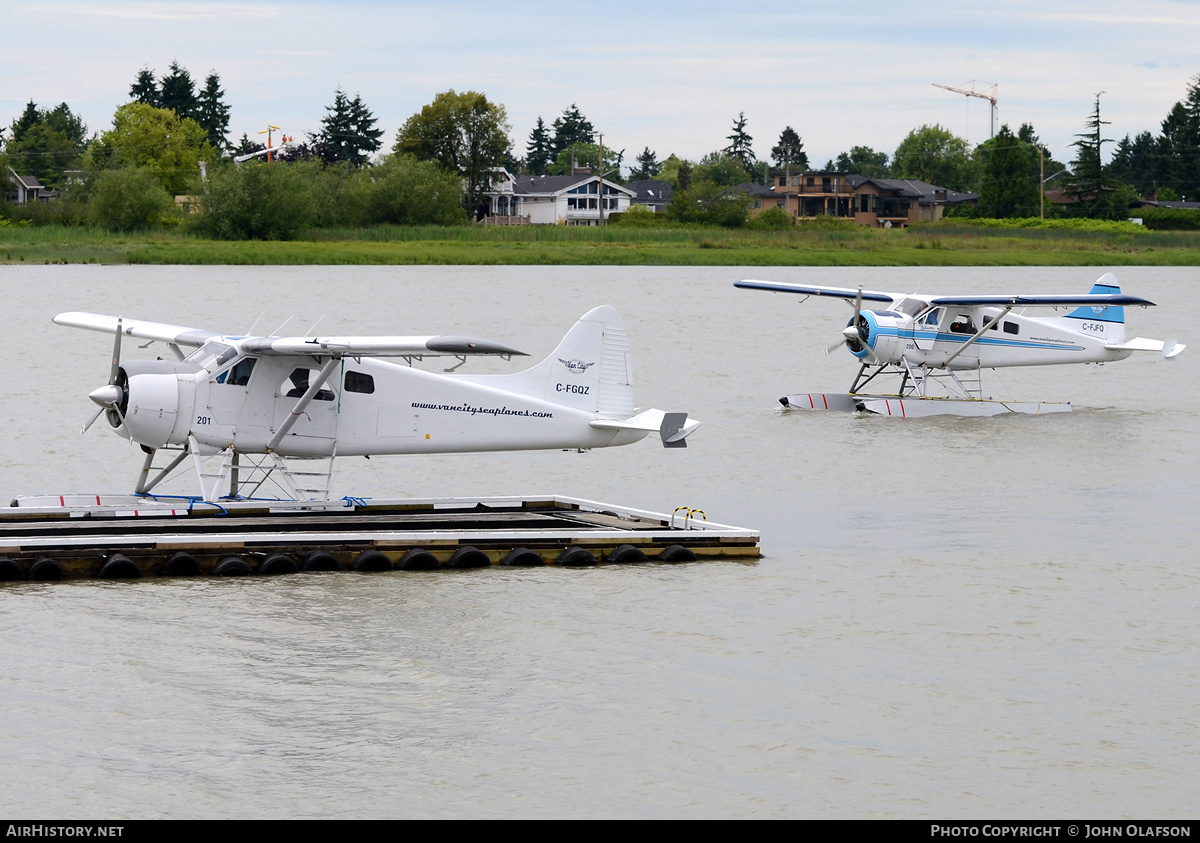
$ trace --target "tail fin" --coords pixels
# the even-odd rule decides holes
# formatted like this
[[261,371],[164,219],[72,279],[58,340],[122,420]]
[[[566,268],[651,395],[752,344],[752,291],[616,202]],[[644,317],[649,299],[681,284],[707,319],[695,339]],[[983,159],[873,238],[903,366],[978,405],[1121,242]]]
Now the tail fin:
[[[1112,343],[1124,342],[1125,328],[1124,308],[1120,306],[1079,306],[1063,318],[1105,323],[1105,339]],[[1088,294],[1120,294],[1120,288],[1116,277],[1111,273],[1105,273],[1092,287]]]
[[536,398],[613,418],[628,418],[634,411],[631,364],[626,333],[619,313],[611,306],[601,305],[584,314],[568,332],[553,352],[542,362],[524,371],[509,375],[463,376],[467,379],[488,384]]

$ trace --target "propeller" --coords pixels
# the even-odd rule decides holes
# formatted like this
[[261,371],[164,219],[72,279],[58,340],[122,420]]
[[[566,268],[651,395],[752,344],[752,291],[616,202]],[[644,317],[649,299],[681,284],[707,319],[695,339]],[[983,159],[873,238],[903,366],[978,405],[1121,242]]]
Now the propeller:
[[869,325],[862,315],[863,288],[859,286],[855,301],[855,309],[854,314],[848,325],[841,332],[841,338],[826,348],[825,355],[829,354],[841,346],[846,344],[854,353],[865,349],[869,357],[871,352],[868,345],[869,337]]
[[120,362],[122,335],[122,319],[118,316],[115,335],[110,376],[107,384],[91,392],[88,397],[101,408],[83,426],[81,433],[85,433],[105,411],[112,411],[118,422],[112,425],[116,427],[125,422],[121,410],[121,405],[125,399],[125,383],[121,377]]

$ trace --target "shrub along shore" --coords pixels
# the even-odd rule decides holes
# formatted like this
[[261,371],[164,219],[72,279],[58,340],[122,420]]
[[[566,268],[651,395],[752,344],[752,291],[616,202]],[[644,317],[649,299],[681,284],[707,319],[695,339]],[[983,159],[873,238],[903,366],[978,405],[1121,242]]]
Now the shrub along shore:
[[1152,231],[1132,223],[1079,220],[1039,221],[948,220],[904,229],[878,230],[847,223],[803,224],[777,231],[691,226],[638,227],[616,223],[605,228],[449,226],[376,226],[360,229],[313,229],[287,241],[217,240],[191,232],[162,230],[122,235],[91,227],[0,225],[0,263],[199,264],[222,265],[630,265],[849,266],[1200,265],[1200,231]]

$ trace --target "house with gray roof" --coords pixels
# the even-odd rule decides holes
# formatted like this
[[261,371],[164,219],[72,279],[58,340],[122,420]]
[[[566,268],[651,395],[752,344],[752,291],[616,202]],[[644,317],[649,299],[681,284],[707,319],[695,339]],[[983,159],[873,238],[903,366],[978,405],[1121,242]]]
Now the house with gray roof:
[[634,196],[631,200],[630,205],[640,205],[655,213],[663,213],[671,200],[673,193],[673,187],[669,181],[657,179],[631,181],[625,187],[634,192]]
[[515,176],[502,168],[492,172],[492,186],[484,194],[488,202],[482,223],[499,225],[528,224],[557,224],[594,226],[606,223],[609,215],[626,211],[635,195],[634,191],[585,170],[564,176]]
[[12,167],[8,167],[8,181],[15,187],[15,193],[11,195],[15,204],[25,204],[32,201],[45,200],[50,198],[49,192],[34,175],[19,175]]

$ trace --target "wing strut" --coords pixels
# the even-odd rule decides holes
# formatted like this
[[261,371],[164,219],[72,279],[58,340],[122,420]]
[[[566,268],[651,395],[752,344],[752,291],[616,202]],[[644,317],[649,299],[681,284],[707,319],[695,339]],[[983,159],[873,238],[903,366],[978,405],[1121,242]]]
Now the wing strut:
[[948,358],[940,367],[945,367],[985,333],[987,331],[991,329],[1005,316],[1012,310],[1012,305],[1008,305],[1002,312],[989,322],[987,322],[965,343]]
[[324,386],[340,363],[340,356],[333,356],[326,363],[310,384],[303,396],[299,399],[288,417],[267,444],[267,451],[274,451],[282,440],[291,430],[319,390]]

